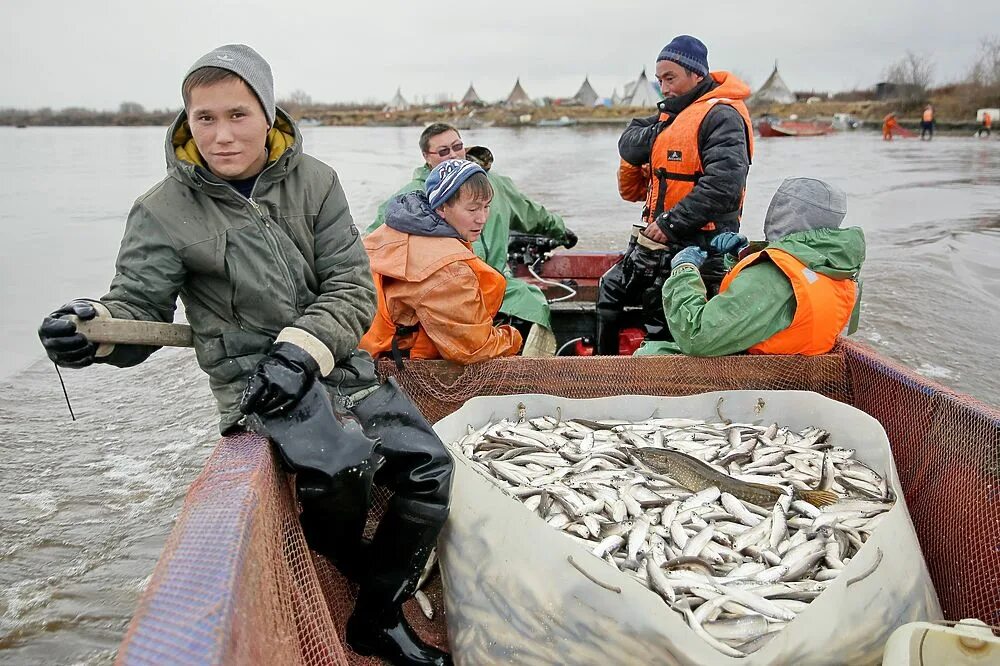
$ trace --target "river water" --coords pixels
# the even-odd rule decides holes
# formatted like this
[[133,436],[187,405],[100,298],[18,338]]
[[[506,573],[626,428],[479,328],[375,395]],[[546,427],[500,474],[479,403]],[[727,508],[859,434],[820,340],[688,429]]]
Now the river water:
[[[70,420],[53,366],[45,360],[34,330],[45,313],[75,296],[102,296],[109,282],[124,220],[132,201],[163,176],[163,128],[0,128],[7,156],[0,164],[0,277],[3,299],[0,365],[0,537],[0,662],[23,664],[109,663],[190,484],[218,440],[208,386],[188,350],[161,350],[142,366],[123,370],[101,367],[63,373],[78,421]],[[772,193],[786,176],[814,176],[840,184],[849,194],[848,223],[864,227],[868,244],[860,338],[881,352],[938,381],[994,405],[1000,404],[997,333],[1000,323],[1000,141],[941,136],[928,143],[906,139],[884,144],[874,133],[845,133],[828,137],[759,140],[749,179],[743,229],[752,238],[761,238],[763,214]],[[512,177],[526,194],[565,216],[586,249],[622,248],[639,207],[619,200],[615,183],[617,126],[569,128],[486,129],[464,132],[466,142],[487,144],[497,157],[495,169]],[[368,224],[380,202],[408,179],[419,158],[416,128],[318,128],[304,129],[305,150],[337,168],[360,227]]]

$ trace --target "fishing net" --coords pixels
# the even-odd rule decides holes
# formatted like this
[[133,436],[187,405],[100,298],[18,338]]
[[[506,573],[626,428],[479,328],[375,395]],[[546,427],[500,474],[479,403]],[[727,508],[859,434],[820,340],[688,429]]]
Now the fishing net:
[[[818,357],[738,356],[710,359],[670,357],[509,358],[463,368],[440,362],[406,362],[401,372],[391,363],[380,363],[382,376],[394,376],[432,423],[453,412],[472,396],[544,392],[574,398],[625,394],[682,395],[729,389],[810,390],[855,406],[877,418],[887,431],[909,509],[946,618],[977,617],[992,625],[1000,624],[1000,473],[1000,412],[931,382],[857,344],[843,340],[832,353]],[[277,466],[265,439],[245,434],[223,439],[192,488],[119,650],[118,663],[194,663],[364,664],[378,662],[352,654],[342,638],[356,589],[321,557],[309,551],[298,524],[293,488]],[[413,601],[405,607],[406,615],[425,640],[442,647],[447,645],[439,578],[425,589],[436,610],[433,622],[427,620]],[[377,494],[372,527],[389,497],[384,490]],[[725,419],[724,400],[716,407]]]

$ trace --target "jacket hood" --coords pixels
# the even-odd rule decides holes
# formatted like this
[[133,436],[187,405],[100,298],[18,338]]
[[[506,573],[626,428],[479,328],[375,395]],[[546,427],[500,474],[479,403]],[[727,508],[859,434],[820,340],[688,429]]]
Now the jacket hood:
[[785,178],[772,198],[765,216],[764,229],[765,238],[769,241],[776,241],[791,233],[813,229],[828,228],[838,228],[847,215],[847,194],[837,186],[818,179],[805,177]]
[[710,92],[706,97],[713,98],[739,99],[742,100],[748,98],[751,93],[749,86],[739,78],[727,71],[716,71],[709,74],[719,85]]
[[[169,128],[166,136],[165,149],[168,174],[190,186],[197,186],[196,170],[200,170],[199,176],[219,180],[208,169],[194,141],[188,122],[186,111],[182,110]],[[269,151],[267,165],[280,161],[284,164],[283,172],[295,167],[302,152],[302,138],[298,128],[289,116],[280,107],[276,107],[275,125],[267,133],[266,144]]]
[[814,271],[835,279],[850,279],[858,274],[865,258],[865,239],[861,227],[849,227],[842,229],[815,229],[791,233],[767,247],[782,250],[794,256],[809,268]]
[[386,224],[367,236],[363,242],[368,255],[372,272],[391,278],[411,282],[421,282],[437,271],[445,266],[458,261],[466,261],[476,257],[469,244],[457,238],[443,237],[421,236],[400,231]]
[[427,197],[423,192],[415,191],[403,194],[391,200],[386,209],[385,223],[392,228],[401,232],[421,236],[446,237],[461,239],[461,235],[430,207]]
[[742,80],[727,71],[715,71],[703,79],[694,89],[683,95],[672,98],[666,98],[660,101],[657,106],[661,113],[677,114],[696,102],[701,102],[713,99],[745,100],[750,96],[751,90]]

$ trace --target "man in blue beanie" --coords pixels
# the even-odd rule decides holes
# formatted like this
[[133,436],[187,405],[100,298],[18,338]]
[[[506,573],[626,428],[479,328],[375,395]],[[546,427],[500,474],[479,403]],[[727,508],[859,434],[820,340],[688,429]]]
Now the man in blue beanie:
[[[656,60],[656,76],[663,96],[656,115],[633,119],[619,139],[620,164],[618,178],[620,195],[627,201],[643,201],[642,224],[637,226],[624,257],[602,277],[598,297],[597,353],[617,355],[621,313],[626,306],[642,305],[644,322],[649,340],[669,339],[670,333],[663,316],[659,292],[670,271],[670,259],[676,251],[690,245],[722,251],[720,232],[738,232],[747,175],[753,150],[752,123],[743,100],[751,94],[747,85],[729,72],[709,70],[707,46],[695,37],[680,34],[663,47]],[[720,257],[712,257],[700,267],[711,296],[717,293],[725,270]]]

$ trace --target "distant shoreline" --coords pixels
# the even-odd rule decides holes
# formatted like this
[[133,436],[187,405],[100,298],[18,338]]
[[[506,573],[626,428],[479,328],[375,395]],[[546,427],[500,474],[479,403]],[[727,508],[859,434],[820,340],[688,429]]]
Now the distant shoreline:
[[[389,111],[368,107],[350,107],[326,105],[314,105],[306,107],[290,106],[285,110],[303,126],[389,126],[422,127],[434,122],[447,122],[461,129],[497,126],[504,127],[595,125],[623,125],[633,118],[653,115],[655,108],[558,106],[554,105],[517,108],[489,106],[471,108],[427,107]],[[101,112],[78,109],[25,111],[0,108],[0,126],[27,127],[169,126],[179,112],[173,110],[133,113]],[[830,121],[834,114],[844,113],[864,122],[865,127],[880,126],[884,115],[895,110],[902,126],[913,129],[920,127],[919,111],[907,113],[902,102],[889,100],[852,102],[826,101],[749,108],[754,120],[766,112],[784,118],[794,115],[801,120]],[[979,127],[975,121],[975,109],[952,104],[942,104],[936,116],[936,131],[971,131]]]

